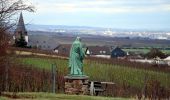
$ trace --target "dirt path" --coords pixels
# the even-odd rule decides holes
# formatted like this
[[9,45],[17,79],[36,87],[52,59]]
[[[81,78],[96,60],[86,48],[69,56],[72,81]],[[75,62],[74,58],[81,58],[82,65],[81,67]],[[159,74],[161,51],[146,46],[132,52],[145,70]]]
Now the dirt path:
[[68,57],[66,57],[55,55],[46,54],[40,53],[36,53],[25,51],[15,51],[15,54],[20,55],[28,56],[31,55],[39,56],[44,57],[51,57],[55,58],[68,59]]

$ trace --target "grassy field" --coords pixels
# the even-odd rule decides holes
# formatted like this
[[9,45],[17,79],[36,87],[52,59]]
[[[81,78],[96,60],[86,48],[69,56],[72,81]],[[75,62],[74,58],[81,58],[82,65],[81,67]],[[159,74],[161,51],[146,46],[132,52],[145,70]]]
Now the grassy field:
[[[124,66],[108,64],[104,64],[93,61],[87,60],[85,60],[84,63],[84,70],[86,75],[90,76],[90,80],[103,81],[116,82],[114,83],[121,84],[125,83],[128,85],[133,86],[131,87],[143,88],[144,84],[144,80],[146,76],[147,80],[156,80],[160,82],[162,86],[169,88],[170,88],[170,73],[161,72],[155,71],[143,70],[145,69],[132,68]],[[51,70],[51,66],[52,64],[56,64],[57,66],[57,70],[62,72],[66,75],[68,74],[67,69],[68,64],[68,60],[56,58],[41,58],[29,57],[25,57],[23,58],[18,58],[19,62],[23,64],[30,65],[33,67],[34,67],[42,69]]]
[[0,100],[8,100],[8,98],[6,97],[1,97],[0,95]]
[[[24,92],[22,93],[18,93],[15,95],[15,99],[20,100],[24,100],[22,99],[27,100],[31,100],[29,99],[34,100],[129,100],[131,99],[125,98],[119,98],[103,97],[88,96],[78,95],[72,95],[60,94],[44,93],[43,92],[35,93]],[[8,99],[12,100],[12,98],[4,97],[0,97],[0,100],[10,100]],[[13,96],[13,93],[4,93],[7,95],[11,97]]]
[[[149,49],[135,49],[132,48],[128,49],[123,49],[124,51],[129,52],[140,52],[145,54],[149,52],[151,50]],[[162,52],[166,54],[170,54],[170,50],[161,50]]]

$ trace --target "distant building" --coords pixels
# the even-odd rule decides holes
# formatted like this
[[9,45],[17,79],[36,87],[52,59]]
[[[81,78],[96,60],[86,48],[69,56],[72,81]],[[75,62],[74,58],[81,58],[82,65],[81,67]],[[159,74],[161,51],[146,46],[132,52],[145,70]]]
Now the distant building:
[[111,52],[110,47],[104,46],[88,46],[87,49],[88,47],[87,52],[89,55],[110,55]]
[[[86,54],[90,56],[96,57],[109,58],[110,58],[110,48],[105,46],[88,46],[87,49]],[[70,56],[69,55],[71,47],[71,44],[61,44],[55,48],[54,51],[55,52],[59,54]]]
[[112,50],[111,54],[111,58],[124,57],[126,56],[126,52],[124,52],[121,48],[117,47],[116,48]]
[[49,37],[51,36],[43,35],[30,35],[29,38],[30,36],[28,45],[32,47],[33,48],[37,49],[46,50],[52,51],[61,44],[54,38]]
[[166,62],[170,67],[170,56],[169,56],[163,60]]
[[64,55],[69,56],[71,47],[71,44],[62,44],[58,45],[55,49],[54,47],[54,51],[55,53]]
[[15,31],[14,30],[14,34],[13,39],[15,40],[19,40],[21,37],[22,35],[24,38],[28,45],[28,36],[27,31],[25,27],[24,21],[22,13],[20,13],[20,15],[18,23]]
[[110,58],[110,54],[111,52],[110,47],[106,46],[91,46],[87,47],[87,49],[86,54],[92,57],[105,58]]

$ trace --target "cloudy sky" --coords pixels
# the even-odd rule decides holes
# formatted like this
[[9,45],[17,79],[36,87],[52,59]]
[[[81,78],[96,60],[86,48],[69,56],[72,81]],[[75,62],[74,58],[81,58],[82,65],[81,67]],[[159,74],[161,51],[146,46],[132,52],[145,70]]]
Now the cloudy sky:
[[32,3],[36,8],[36,12],[34,13],[23,12],[26,24],[27,23],[33,24],[54,25],[68,25],[85,26],[106,27],[110,28],[141,29],[170,29],[170,0],[29,0],[28,4],[29,3]]

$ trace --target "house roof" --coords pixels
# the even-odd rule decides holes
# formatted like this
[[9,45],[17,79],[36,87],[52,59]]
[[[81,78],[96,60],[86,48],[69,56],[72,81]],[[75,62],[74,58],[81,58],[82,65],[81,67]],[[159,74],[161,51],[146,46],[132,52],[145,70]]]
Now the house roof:
[[117,47],[116,48],[112,50],[111,55],[111,57],[122,57],[126,55],[126,51],[125,53],[121,48]]
[[91,55],[110,55],[110,51],[111,51],[109,47],[105,46],[88,46],[88,50],[89,50]]
[[54,50],[62,48],[66,48],[70,50],[71,48],[71,44],[62,44],[58,45],[55,49],[54,47]]
[[168,57],[163,60],[167,60],[170,61],[170,56],[168,56]]
[[[105,46],[89,46],[87,47],[90,53],[90,55],[110,55],[110,48]],[[58,53],[63,54],[64,54],[68,55],[70,52],[70,50],[72,45],[70,44],[61,44],[57,46],[54,50],[58,50]]]
[[117,47],[111,51],[114,52],[121,52],[119,51],[124,52],[121,48]]
[[71,44],[62,44],[58,45],[55,49],[54,47],[54,51],[57,50],[58,50],[59,55],[60,54],[63,54],[68,56],[70,54]]

